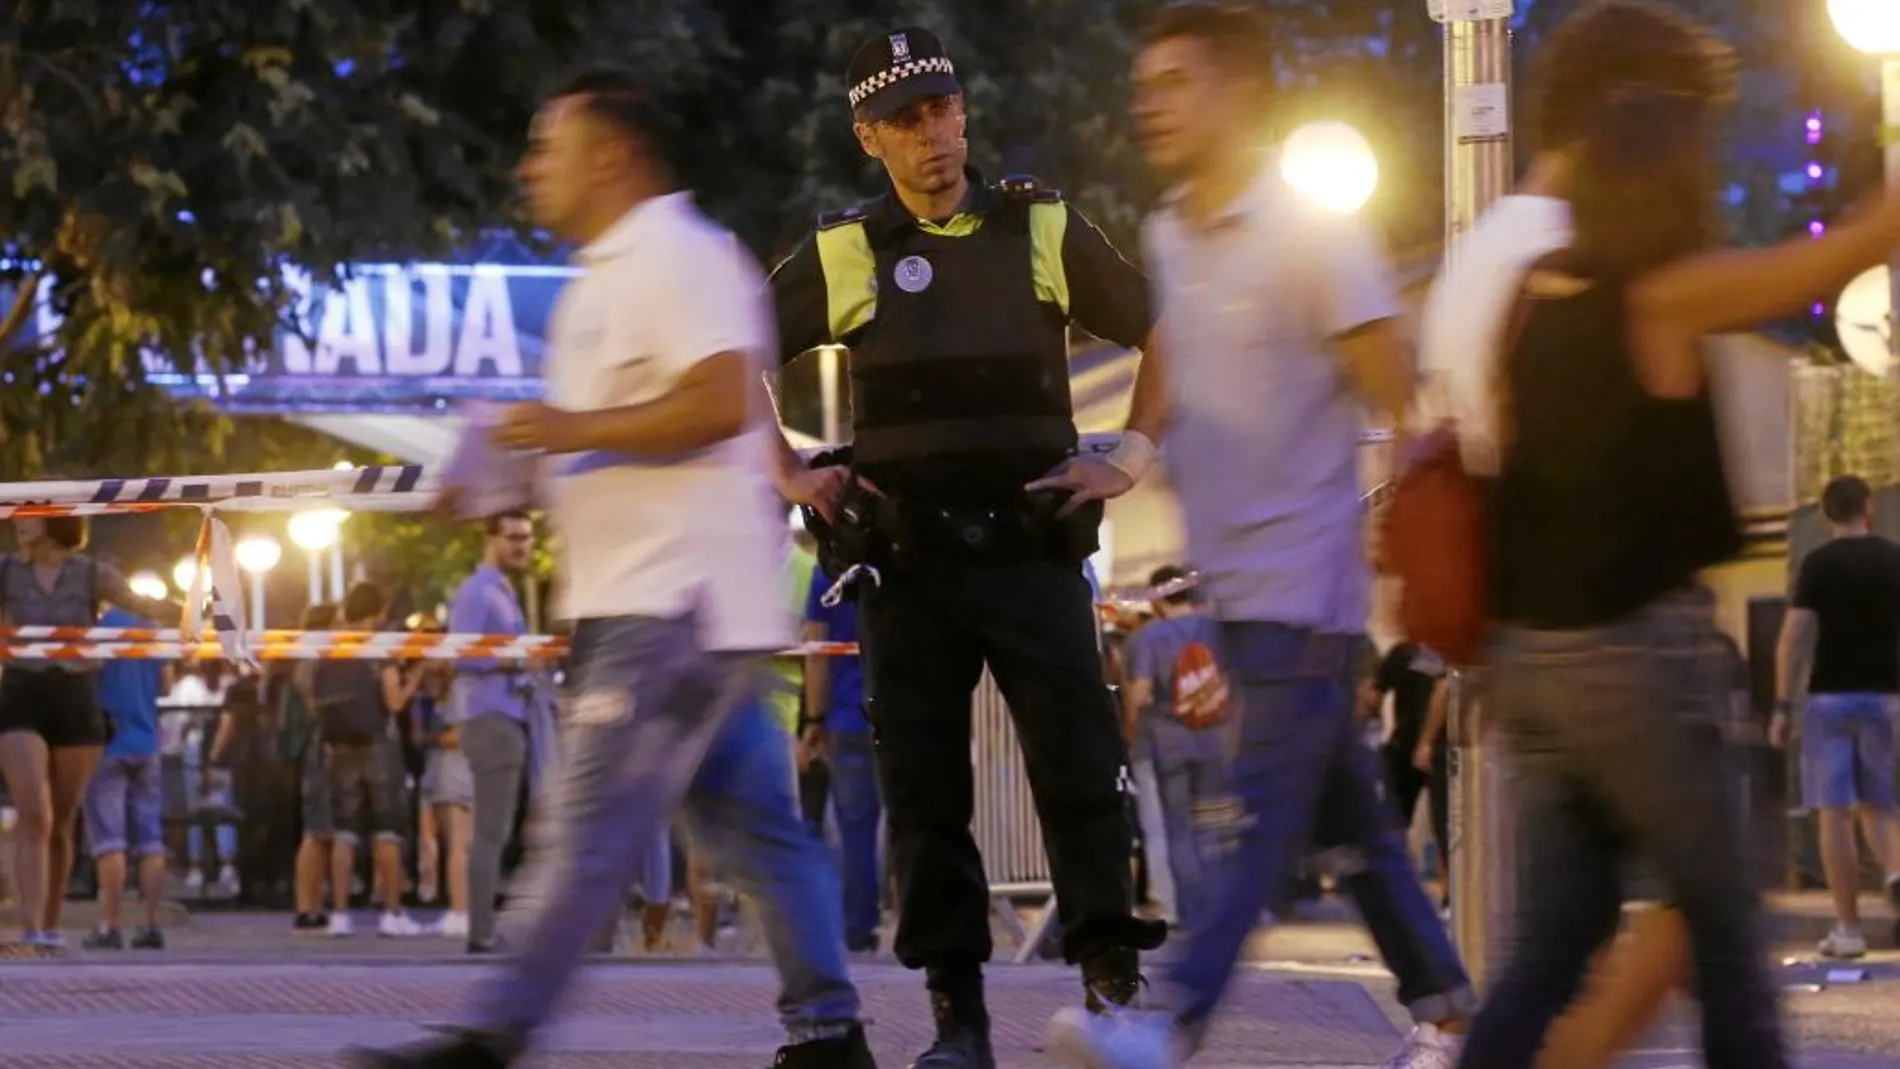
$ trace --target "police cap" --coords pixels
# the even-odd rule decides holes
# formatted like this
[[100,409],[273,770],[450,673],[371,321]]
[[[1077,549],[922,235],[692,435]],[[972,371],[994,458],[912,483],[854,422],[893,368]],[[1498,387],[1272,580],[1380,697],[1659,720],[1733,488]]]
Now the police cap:
[[873,38],[861,45],[851,60],[846,77],[849,101],[853,109],[865,108],[873,120],[882,120],[908,105],[930,98],[961,94],[952,63],[939,39],[925,28],[906,27]]

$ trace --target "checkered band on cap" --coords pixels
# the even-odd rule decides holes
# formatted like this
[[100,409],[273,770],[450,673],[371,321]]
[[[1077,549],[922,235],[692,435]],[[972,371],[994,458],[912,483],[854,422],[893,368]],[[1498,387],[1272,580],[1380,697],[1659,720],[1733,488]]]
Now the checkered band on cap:
[[850,105],[856,107],[878,92],[910,77],[922,74],[937,73],[955,75],[952,61],[946,57],[932,57],[908,61],[879,72],[851,88],[848,93]]

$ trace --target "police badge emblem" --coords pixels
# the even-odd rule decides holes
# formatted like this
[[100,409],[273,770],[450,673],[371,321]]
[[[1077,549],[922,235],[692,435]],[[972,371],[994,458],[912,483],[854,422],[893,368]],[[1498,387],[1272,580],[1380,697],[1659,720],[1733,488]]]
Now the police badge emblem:
[[927,289],[933,280],[934,274],[931,264],[923,256],[911,255],[899,261],[894,270],[894,280],[899,289],[907,293],[915,294]]

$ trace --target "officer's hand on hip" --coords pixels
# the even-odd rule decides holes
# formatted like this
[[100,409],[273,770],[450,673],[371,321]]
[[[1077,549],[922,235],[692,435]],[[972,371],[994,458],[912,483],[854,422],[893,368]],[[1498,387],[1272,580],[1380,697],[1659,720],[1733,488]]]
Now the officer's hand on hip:
[[1066,491],[1070,494],[1057,513],[1057,517],[1065,517],[1089,502],[1114,498],[1126,493],[1133,488],[1134,480],[1125,472],[1098,456],[1071,457],[1047,475],[1026,485],[1027,491],[1053,490]]
[[790,473],[780,489],[782,495],[793,504],[810,507],[828,522],[835,520],[836,510],[851,476],[849,469],[840,465],[815,469],[806,469]]

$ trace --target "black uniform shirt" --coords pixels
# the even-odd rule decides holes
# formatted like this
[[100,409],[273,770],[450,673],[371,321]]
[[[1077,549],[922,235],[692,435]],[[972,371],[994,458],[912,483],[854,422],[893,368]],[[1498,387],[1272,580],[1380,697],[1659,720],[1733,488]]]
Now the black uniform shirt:
[[[1066,215],[1059,251],[1035,247],[1037,296],[1070,324],[1104,340],[1134,349],[1145,343],[1155,320],[1146,279],[1080,211],[1066,202],[1059,205]],[[849,345],[876,316],[875,287],[862,285],[856,293],[831,293],[815,235],[810,235],[772,274],[781,350],[781,365],[816,347],[831,344]],[[1003,498],[1047,471],[1060,457],[994,452],[906,462],[901,472],[877,472],[881,486],[887,480],[901,483],[883,488],[898,494],[922,492],[942,501]],[[859,207],[857,213],[872,240],[907,227],[921,228],[935,235],[985,240],[978,218],[997,207],[1003,195],[971,171],[969,195],[959,213],[942,223],[923,222],[912,216],[891,190]],[[983,316],[983,308],[971,308],[970,316]]]

